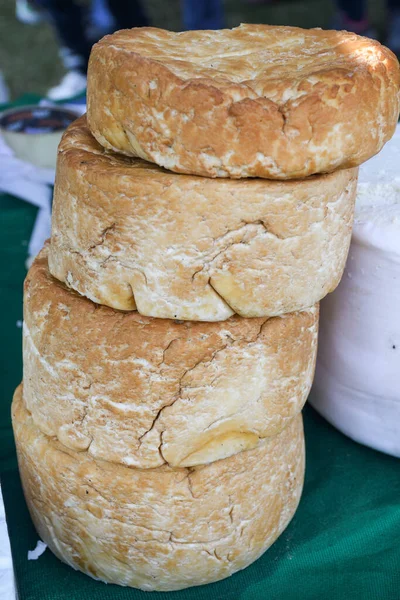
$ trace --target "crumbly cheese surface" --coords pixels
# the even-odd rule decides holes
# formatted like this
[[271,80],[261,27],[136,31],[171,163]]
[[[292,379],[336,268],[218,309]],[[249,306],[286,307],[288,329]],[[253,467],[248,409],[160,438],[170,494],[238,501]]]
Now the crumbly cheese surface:
[[393,138],[383,150],[360,168],[360,172],[355,214],[354,237],[361,242],[368,243],[384,250],[400,255],[400,127],[398,127]]
[[293,179],[359,165],[380,150],[393,133],[399,111],[399,68],[396,56],[377,42],[351,33],[247,24],[230,30],[173,32],[152,28],[141,28],[120,31],[104,38],[93,47],[88,70],[88,118],[92,133],[104,147],[148,160],[175,172],[222,178],[262,177],[269,179]]
[[56,556],[74,568],[103,581],[149,590],[170,591],[220,580],[247,566],[267,550],[289,523],[300,499],[304,474],[304,438],[300,414],[282,432],[255,448],[205,466],[190,468],[171,468],[165,465],[155,469],[137,469],[93,459],[87,451],[74,451],[41,432],[24,406],[21,388],[17,388],[13,404],[13,422],[20,472],[26,498],[33,521],[40,536]]

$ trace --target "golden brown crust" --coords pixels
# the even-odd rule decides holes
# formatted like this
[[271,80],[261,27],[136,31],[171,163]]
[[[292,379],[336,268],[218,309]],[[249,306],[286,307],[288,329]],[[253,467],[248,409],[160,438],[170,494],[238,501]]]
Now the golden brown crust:
[[310,307],[335,288],[341,278],[349,246],[356,190],[357,170],[351,169],[291,182],[277,182],[262,180],[216,180],[174,174],[138,159],[130,159],[105,152],[90,134],[83,117],[69,128],[60,144],[53,212],[52,238],[49,257],[50,270],[54,276],[93,301],[123,310],[138,309],[141,314],[156,317],[211,321],[223,321],[235,312],[245,317],[267,317]]
[[231,30],[174,33],[154,28],[142,28],[120,31],[104,38],[93,47],[88,70],[88,117],[91,130],[100,143],[107,148],[147,159],[173,171],[213,177],[263,177],[273,179],[298,178],[342,168],[357,166],[378,152],[394,132],[399,112],[399,64],[394,54],[376,41],[345,32],[260,25],[243,25]]
[[314,373],[318,325],[318,307],[272,319],[245,319],[235,316],[221,323],[180,322],[144,317],[136,312],[123,313],[99,306],[69,290],[50,276],[47,267],[47,252],[46,248],[31,267],[25,283],[24,312],[24,400],[38,427],[47,435],[56,436],[65,445],[75,450],[87,450],[93,457],[143,468],[156,467],[165,463],[175,466],[189,466],[211,462],[258,445],[261,439],[279,433],[301,409],[308,395]]
[[254,449],[204,467],[192,469],[172,469],[167,467],[151,470],[132,469],[91,458],[86,452],[77,453],[41,433],[24,407],[20,387],[13,400],[13,422],[20,472],[27,504],[39,535],[61,560],[91,576],[105,581],[150,590],[174,590],[222,579],[252,563],[271,545],[288,524],[296,509],[301,493],[304,469],[304,443],[301,414],[283,432]]

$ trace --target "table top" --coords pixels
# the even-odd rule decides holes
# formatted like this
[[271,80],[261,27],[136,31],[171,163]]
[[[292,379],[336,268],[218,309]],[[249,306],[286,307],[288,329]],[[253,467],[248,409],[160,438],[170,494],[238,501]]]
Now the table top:
[[[171,594],[152,593],[151,599],[195,600],[255,600],[267,598],[271,600],[400,600],[400,461],[359,445],[337,432],[309,406],[305,411],[305,426],[307,453],[307,469],[303,496],[298,511],[288,528],[266,554],[247,569],[222,582]],[[22,283],[26,274],[25,263],[29,238],[36,215],[36,208],[11,197],[1,197],[0,202],[2,233],[0,240],[0,327],[4,341],[0,348],[0,374],[2,382],[0,394],[0,471],[18,590],[19,600],[133,600],[150,599],[149,594],[137,590],[101,584],[59,562],[48,549],[37,561],[27,561],[27,551],[35,548],[38,538],[32,524],[24,501],[17,468],[10,418],[11,395],[22,377],[21,333],[22,311]]]

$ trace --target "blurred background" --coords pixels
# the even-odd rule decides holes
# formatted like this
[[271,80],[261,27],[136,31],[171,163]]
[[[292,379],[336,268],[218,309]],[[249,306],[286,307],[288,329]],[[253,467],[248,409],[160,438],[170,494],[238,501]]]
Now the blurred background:
[[[68,31],[68,25],[60,21],[60,15],[53,16],[51,5],[68,5],[68,0],[0,0],[0,70],[10,101],[28,92],[47,96],[56,101],[79,93],[84,86],[85,65],[80,65],[73,52],[65,48],[65,40],[61,40],[56,28],[64,28],[64,33],[74,36],[77,31]],[[303,27],[344,28],[376,37],[385,43],[392,34],[397,15],[392,14],[392,4],[381,0],[373,0],[368,2],[346,1],[336,3],[332,0],[227,0],[219,7],[209,0],[207,10],[218,10],[216,14],[207,26],[206,20],[197,14],[202,0],[141,0],[134,8],[141,11],[139,18],[154,26],[175,30],[203,28],[233,27],[243,22],[294,25]],[[76,0],[88,39],[93,42],[109,30],[115,29],[115,17],[110,10],[106,0]],[[131,8],[131,0],[118,0],[119,8]],[[65,75],[72,70],[76,74],[65,81]],[[132,21],[132,14],[125,21]],[[108,0],[110,6],[114,0]]]

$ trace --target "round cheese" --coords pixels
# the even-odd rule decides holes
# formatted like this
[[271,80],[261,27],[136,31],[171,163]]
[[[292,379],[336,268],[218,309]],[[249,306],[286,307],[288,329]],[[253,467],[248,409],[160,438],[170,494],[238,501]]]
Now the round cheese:
[[173,469],[167,466],[147,470],[135,469],[94,459],[86,452],[78,452],[68,449],[55,439],[45,435],[37,428],[24,405],[19,387],[13,401],[13,423],[20,473],[26,500],[34,523],[41,538],[58,557],[72,567],[102,581],[149,590],[175,590],[220,580],[245,567],[255,560],[271,545],[290,522],[300,499],[304,474],[304,442],[301,414],[297,417],[277,436],[264,442],[256,448],[203,467]]
[[175,466],[191,466],[221,459],[259,444],[260,440],[278,433],[300,412],[310,390],[315,366],[318,324],[318,305],[305,311],[269,319],[245,319],[235,316],[221,323],[179,322],[144,317],[133,311],[126,313],[99,306],[69,290],[50,276],[47,267],[47,252],[46,248],[32,266],[25,283],[24,310],[24,400],[37,426],[47,435],[56,437],[66,446],[76,451],[85,450],[94,457],[141,468],[156,467],[166,463]]
[[96,138],[104,147],[148,160],[173,171],[211,177],[292,179],[359,165],[376,153],[393,134],[399,113],[399,64],[394,54],[376,41],[347,32],[245,24],[231,30],[171,32],[153,28],[141,28],[119,31],[104,38],[93,47],[89,63],[87,96],[89,125]]
[[105,152],[90,134],[83,117],[69,128],[60,145],[54,199],[49,264],[52,275],[95,302],[123,310],[137,309],[141,314],[161,318],[201,321],[221,321],[236,313],[246,317],[268,317],[310,307],[335,288],[341,278],[349,246],[356,190],[357,169],[350,169],[294,182],[277,182],[262,180],[217,180],[173,174],[138,159],[129,159]]

